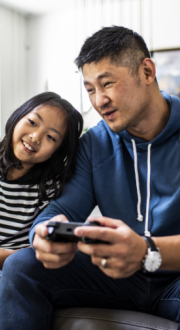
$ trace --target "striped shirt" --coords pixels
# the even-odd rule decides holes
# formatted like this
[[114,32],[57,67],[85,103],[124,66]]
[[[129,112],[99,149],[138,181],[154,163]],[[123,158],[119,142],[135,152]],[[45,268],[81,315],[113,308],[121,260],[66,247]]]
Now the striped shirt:
[[[39,213],[49,204],[49,200],[45,201],[39,201],[39,191],[37,185],[32,186],[28,184],[19,184],[18,180],[10,181],[4,180],[0,182],[0,249],[9,249],[13,250],[22,248],[30,246],[28,236],[29,230],[33,222]],[[48,182],[47,185],[47,190],[48,198],[52,197],[52,190],[48,189]]]

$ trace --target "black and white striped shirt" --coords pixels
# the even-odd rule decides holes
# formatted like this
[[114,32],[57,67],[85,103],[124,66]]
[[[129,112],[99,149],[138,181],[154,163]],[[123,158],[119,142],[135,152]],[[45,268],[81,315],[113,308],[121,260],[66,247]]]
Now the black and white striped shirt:
[[[38,186],[36,185],[32,186],[28,184],[19,184],[18,180],[10,181],[3,181],[2,182],[0,178],[0,249],[10,249],[14,250],[30,246],[28,236],[29,230],[33,222],[37,216],[49,203],[49,201],[40,202],[39,197]],[[48,189],[48,195],[49,199],[52,195],[52,190]],[[46,187],[48,188],[48,182]]]

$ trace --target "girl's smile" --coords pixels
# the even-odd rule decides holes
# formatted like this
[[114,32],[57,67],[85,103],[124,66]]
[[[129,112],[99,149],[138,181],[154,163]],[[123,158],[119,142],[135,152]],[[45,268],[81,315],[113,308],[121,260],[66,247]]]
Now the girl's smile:
[[33,146],[31,146],[27,143],[23,141],[22,142],[23,146],[25,151],[29,153],[33,152],[37,152],[31,147]]

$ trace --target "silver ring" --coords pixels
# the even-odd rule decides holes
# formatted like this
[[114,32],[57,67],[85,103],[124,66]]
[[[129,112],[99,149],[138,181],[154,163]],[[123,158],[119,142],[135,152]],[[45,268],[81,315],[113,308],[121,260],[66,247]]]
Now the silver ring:
[[101,264],[103,268],[106,268],[107,266],[107,260],[108,259],[104,258],[101,260]]

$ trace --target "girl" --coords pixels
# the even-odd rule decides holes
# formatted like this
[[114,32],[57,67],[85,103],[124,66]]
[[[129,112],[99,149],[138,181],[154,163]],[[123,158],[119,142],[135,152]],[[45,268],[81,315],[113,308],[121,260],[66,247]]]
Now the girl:
[[72,105],[57,94],[51,92],[47,92],[38,95],[30,99],[17,109],[10,117],[7,122],[5,130],[5,136],[3,140],[0,144],[0,270],[4,261],[15,250],[29,246],[28,233],[31,226],[34,220],[37,216],[47,205],[50,199],[55,199],[61,195],[65,181],[71,177],[75,170],[75,165],[78,141],[82,131],[83,123],[82,117],[79,112],[74,109]]

